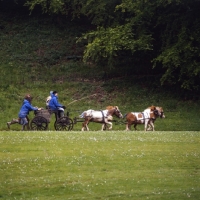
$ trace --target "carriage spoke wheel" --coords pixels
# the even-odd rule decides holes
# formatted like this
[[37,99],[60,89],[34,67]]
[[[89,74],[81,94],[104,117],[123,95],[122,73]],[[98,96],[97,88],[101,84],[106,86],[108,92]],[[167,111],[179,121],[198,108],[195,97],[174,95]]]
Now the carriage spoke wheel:
[[34,130],[46,130],[48,127],[48,123],[47,119],[41,116],[36,116],[38,117],[34,117],[32,120],[30,126],[31,124],[31,129]]
[[55,120],[54,126],[55,130],[60,131],[71,131],[73,128],[73,123],[72,119],[71,119],[67,117],[61,117],[61,118],[56,121]]

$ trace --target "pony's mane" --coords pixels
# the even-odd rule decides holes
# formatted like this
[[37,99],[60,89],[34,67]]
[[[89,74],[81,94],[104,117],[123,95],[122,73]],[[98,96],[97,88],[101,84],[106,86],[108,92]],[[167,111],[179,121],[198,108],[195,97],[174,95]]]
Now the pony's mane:
[[118,106],[108,106],[107,105],[106,110],[111,110],[115,109],[119,110]]
[[152,111],[156,110],[156,106],[152,106],[154,105],[151,106],[146,109],[150,109]]
[[116,107],[114,106],[108,106],[107,105],[106,110],[110,110]]
[[150,109],[152,111],[157,110],[155,109],[162,111],[163,113],[163,108],[158,106],[153,106],[153,105],[149,107],[146,109]]

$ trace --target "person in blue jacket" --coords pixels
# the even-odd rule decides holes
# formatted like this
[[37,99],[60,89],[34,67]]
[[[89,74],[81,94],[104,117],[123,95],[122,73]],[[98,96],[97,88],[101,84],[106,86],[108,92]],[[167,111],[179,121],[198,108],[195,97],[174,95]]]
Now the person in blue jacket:
[[24,130],[25,126],[29,124],[28,123],[27,117],[30,111],[42,110],[40,109],[42,108],[34,107],[31,105],[32,98],[30,94],[27,94],[24,99],[23,103],[20,109],[18,116],[20,120],[19,119],[21,126],[22,124],[22,130]]
[[57,112],[58,110],[58,116],[59,118],[64,116],[64,110],[66,107],[59,103],[58,100],[58,95],[57,91],[53,91],[51,98],[49,102],[49,109],[53,111],[53,112]]

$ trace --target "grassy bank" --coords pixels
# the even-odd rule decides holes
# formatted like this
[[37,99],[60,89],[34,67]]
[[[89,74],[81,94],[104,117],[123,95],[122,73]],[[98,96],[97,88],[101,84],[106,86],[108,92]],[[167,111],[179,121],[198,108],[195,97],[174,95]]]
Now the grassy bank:
[[[0,26],[1,24],[0,39],[1,43],[0,50],[0,68],[1,72],[0,77],[0,130],[8,130],[6,122],[18,117],[18,113],[24,97],[26,93],[30,93],[34,98],[32,104],[39,107],[45,107],[45,100],[51,90],[57,90],[59,93],[59,101],[66,106],[71,118],[79,116],[84,110],[91,109],[99,110],[104,108],[109,105],[117,105],[123,114],[130,112],[141,112],[151,105],[162,106],[167,117],[163,120],[158,119],[155,124],[155,130],[160,131],[200,131],[199,114],[200,101],[198,95],[193,94],[190,98],[181,91],[175,89],[177,88],[161,87],[159,81],[159,76],[150,76],[136,75],[129,78],[128,71],[126,76],[120,76],[120,71],[124,66],[119,68],[117,77],[115,72],[105,66],[98,67],[94,64],[85,64],[80,60],[75,60],[76,56],[82,55],[84,48],[84,43],[76,43],[77,38],[84,32],[91,28],[87,24],[81,23],[77,25],[78,22],[70,21],[47,16],[30,16],[16,15],[13,13],[0,13]],[[126,126],[117,124],[113,126],[113,130],[124,130]],[[100,125],[90,123],[91,130],[100,130]],[[49,130],[54,130],[53,126],[55,119],[53,116],[49,125]],[[19,130],[22,128],[18,125],[12,125],[11,130]],[[77,131],[81,129],[80,124],[76,124],[73,130]],[[30,120],[34,117],[33,113],[30,113]],[[143,126],[139,126],[139,130],[143,130]]]
[[0,132],[1,143],[0,152],[0,174],[1,178],[0,183],[0,199],[114,199],[167,199],[198,199],[200,194],[200,182],[199,159],[200,153],[199,149],[200,137],[199,132],[139,132],[135,133],[118,131],[112,132],[87,132],[83,133],[77,132]]
[[[142,90],[137,86],[131,88],[122,86],[120,86],[120,80],[118,83],[110,81],[104,82],[91,83],[85,82],[81,83],[81,82],[76,81],[60,85],[56,85],[49,87],[37,87],[28,91],[34,96],[33,105],[37,105],[39,107],[45,107],[45,99],[50,88],[54,88],[59,91],[59,101],[66,106],[69,113],[69,117],[72,119],[79,116],[84,110],[91,109],[100,110],[109,105],[118,105],[123,115],[129,112],[141,112],[148,107],[152,105],[161,106],[163,107],[166,118],[164,119],[157,119],[155,122],[155,131],[200,131],[199,114],[199,101],[183,100],[179,98],[175,98],[172,94],[160,91],[159,93],[155,93],[149,92],[148,88],[143,88]],[[17,118],[18,114],[23,98],[23,94],[25,94],[25,89],[18,97],[16,93],[8,94],[7,92],[1,94],[2,104],[2,109],[0,115],[0,130],[8,130],[7,127],[6,122],[11,120],[13,118]],[[113,130],[125,130],[124,119],[114,118],[118,122],[113,124]],[[101,129],[101,124],[90,123],[89,126],[90,130],[96,131]],[[49,126],[49,130],[54,130],[54,126],[55,117],[52,116]],[[81,130],[81,123],[79,123],[74,125],[73,131]],[[11,126],[11,130],[19,130],[22,128],[18,125]],[[109,87],[118,85],[119,87],[110,93]],[[144,130],[144,125],[138,125],[138,130]],[[31,120],[35,117],[32,111],[29,115]]]

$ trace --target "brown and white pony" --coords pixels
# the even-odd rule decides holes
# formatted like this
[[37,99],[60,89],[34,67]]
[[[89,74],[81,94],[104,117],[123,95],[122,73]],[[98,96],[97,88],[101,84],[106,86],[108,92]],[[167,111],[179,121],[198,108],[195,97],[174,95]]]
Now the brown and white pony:
[[134,124],[135,131],[136,129],[137,124],[144,124],[144,130],[147,131],[147,125],[149,124],[152,128],[153,132],[154,130],[154,123],[153,125],[154,120],[162,114],[159,110],[156,109],[156,106],[152,106],[141,112],[131,112],[126,115],[126,121],[127,121],[126,125],[126,129],[127,131],[131,129],[131,125]]
[[[159,117],[161,118],[165,118],[164,111],[162,107],[160,107],[156,106],[156,111],[157,109],[160,114],[161,112],[161,115],[156,117],[155,119],[151,119],[152,121],[154,127],[154,125],[155,120]],[[147,130],[149,131],[154,130],[154,129],[149,123],[148,126]],[[149,111],[150,112],[151,107],[148,107],[148,108],[143,111]]]
[[113,116],[117,116],[119,118],[123,118],[123,116],[118,107],[119,106],[108,106],[106,110],[96,111],[91,109],[83,112],[80,116],[80,117],[84,118],[84,121],[82,125],[82,129],[81,129],[83,132],[85,128],[88,132],[89,130],[88,126],[89,122],[94,122],[103,124],[102,125],[102,132],[104,129],[105,125],[109,124],[110,125],[109,130],[112,129],[112,122]]

